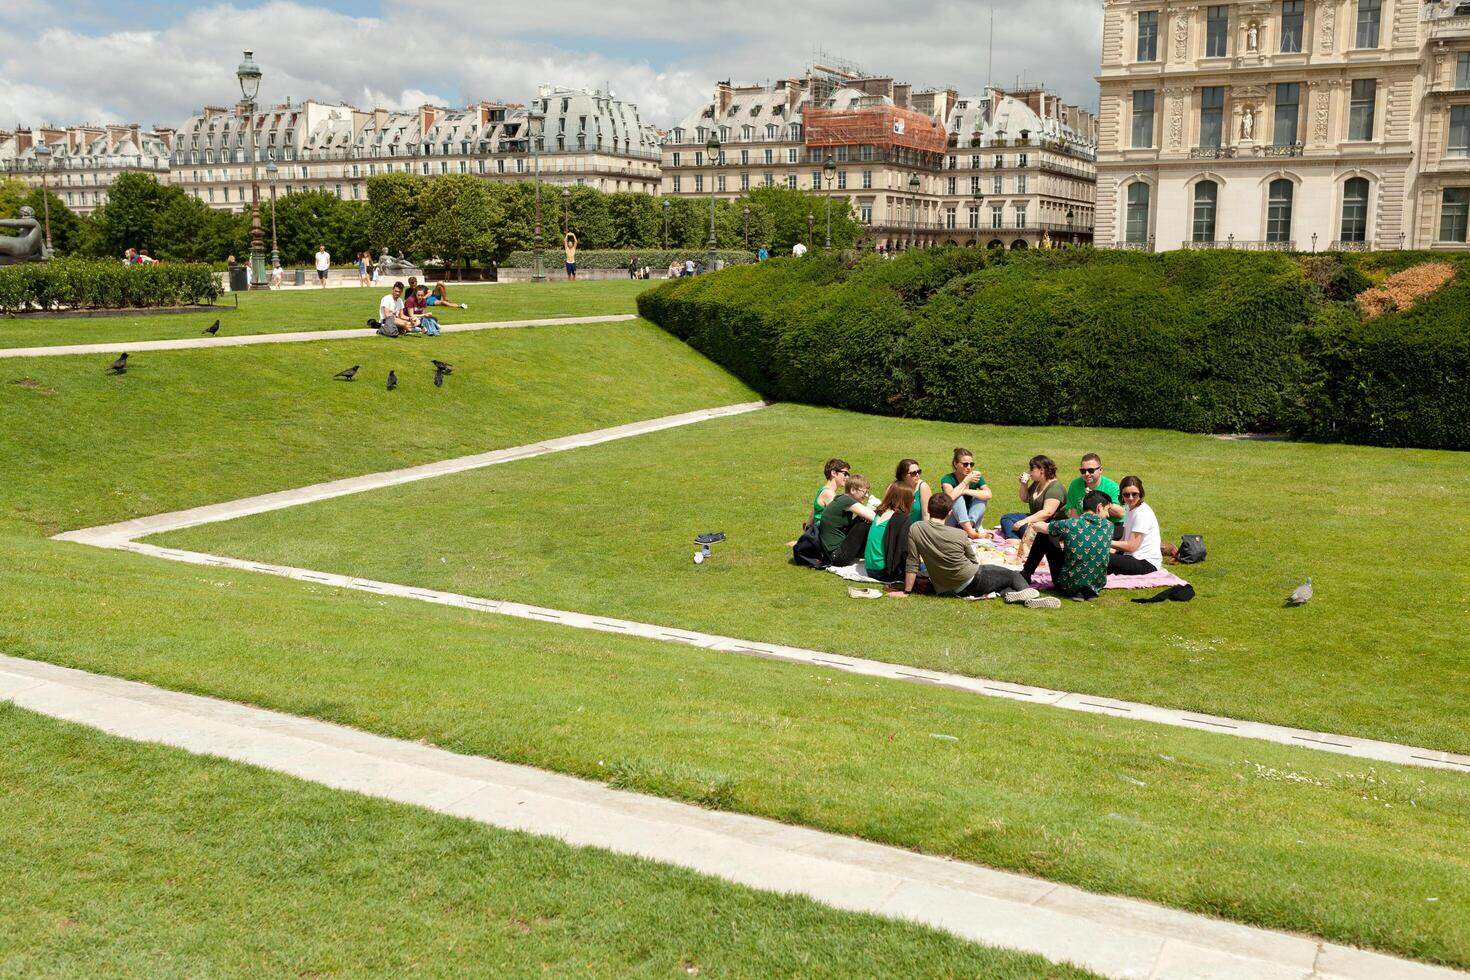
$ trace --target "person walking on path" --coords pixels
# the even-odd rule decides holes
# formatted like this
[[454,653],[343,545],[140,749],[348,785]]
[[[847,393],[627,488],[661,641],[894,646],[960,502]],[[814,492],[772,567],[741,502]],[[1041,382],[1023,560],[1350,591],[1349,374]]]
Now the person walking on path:
[[315,256],[315,267],[320,287],[325,288],[327,284],[328,273],[330,268],[331,257],[324,244],[321,244]]
[[577,240],[574,233],[567,232],[564,239],[565,260],[567,277],[569,281],[576,281],[576,264]]

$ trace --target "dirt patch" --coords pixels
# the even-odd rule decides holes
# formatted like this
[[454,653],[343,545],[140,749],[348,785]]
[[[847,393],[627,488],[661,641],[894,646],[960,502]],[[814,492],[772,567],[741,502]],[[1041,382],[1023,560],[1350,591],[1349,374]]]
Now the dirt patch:
[[1419,299],[1436,292],[1454,278],[1455,272],[1453,265],[1443,262],[1432,262],[1410,268],[1387,278],[1382,284],[1358,294],[1355,300],[1369,320],[1389,312],[1410,310]]
[[47,387],[34,379],[28,378],[14,379],[11,383],[25,389],[36,391],[43,394],[56,394],[55,390]]

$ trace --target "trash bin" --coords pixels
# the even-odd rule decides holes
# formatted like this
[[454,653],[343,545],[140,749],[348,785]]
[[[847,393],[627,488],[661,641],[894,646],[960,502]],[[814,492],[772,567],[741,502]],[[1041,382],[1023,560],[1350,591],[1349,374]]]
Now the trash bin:
[[229,289],[236,292],[248,290],[247,268],[242,265],[238,265],[229,268],[228,272],[229,282]]
[[305,273],[304,269],[295,269],[293,276],[293,282],[295,286],[303,286],[306,284]]

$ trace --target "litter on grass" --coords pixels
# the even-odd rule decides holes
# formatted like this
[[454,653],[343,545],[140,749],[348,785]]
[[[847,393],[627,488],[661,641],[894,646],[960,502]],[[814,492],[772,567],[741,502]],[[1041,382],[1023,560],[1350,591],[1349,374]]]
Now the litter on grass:
[[929,737],[934,739],[958,742],[959,738],[955,736],[944,734],[934,733],[930,733]]

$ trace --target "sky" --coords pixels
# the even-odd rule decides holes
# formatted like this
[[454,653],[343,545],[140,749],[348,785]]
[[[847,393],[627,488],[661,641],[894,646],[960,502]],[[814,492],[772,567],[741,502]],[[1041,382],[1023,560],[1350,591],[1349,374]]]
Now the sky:
[[261,102],[314,99],[368,107],[409,108],[425,103],[456,106],[479,100],[528,103],[541,83],[606,88],[638,105],[644,121],[667,129],[707,98],[718,80],[755,83],[800,75],[812,61],[835,61],[925,87],[953,87],[963,95],[977,95],[986,84],[1042,83],[1069,101],[1095,109],[1102,14],[1101,0],[940,0],[912,5],[883,0],[849,0],[842,4],[752,2],[739,4],[694,0],[544,0],[514,3],[462,0],[267,0],[193,4],[167,0],[4,0],[0,19],[0,127],[108,122],[177,126],[207,104],[228,105],[240,98],[233,72],[248,47],[263,71]]

